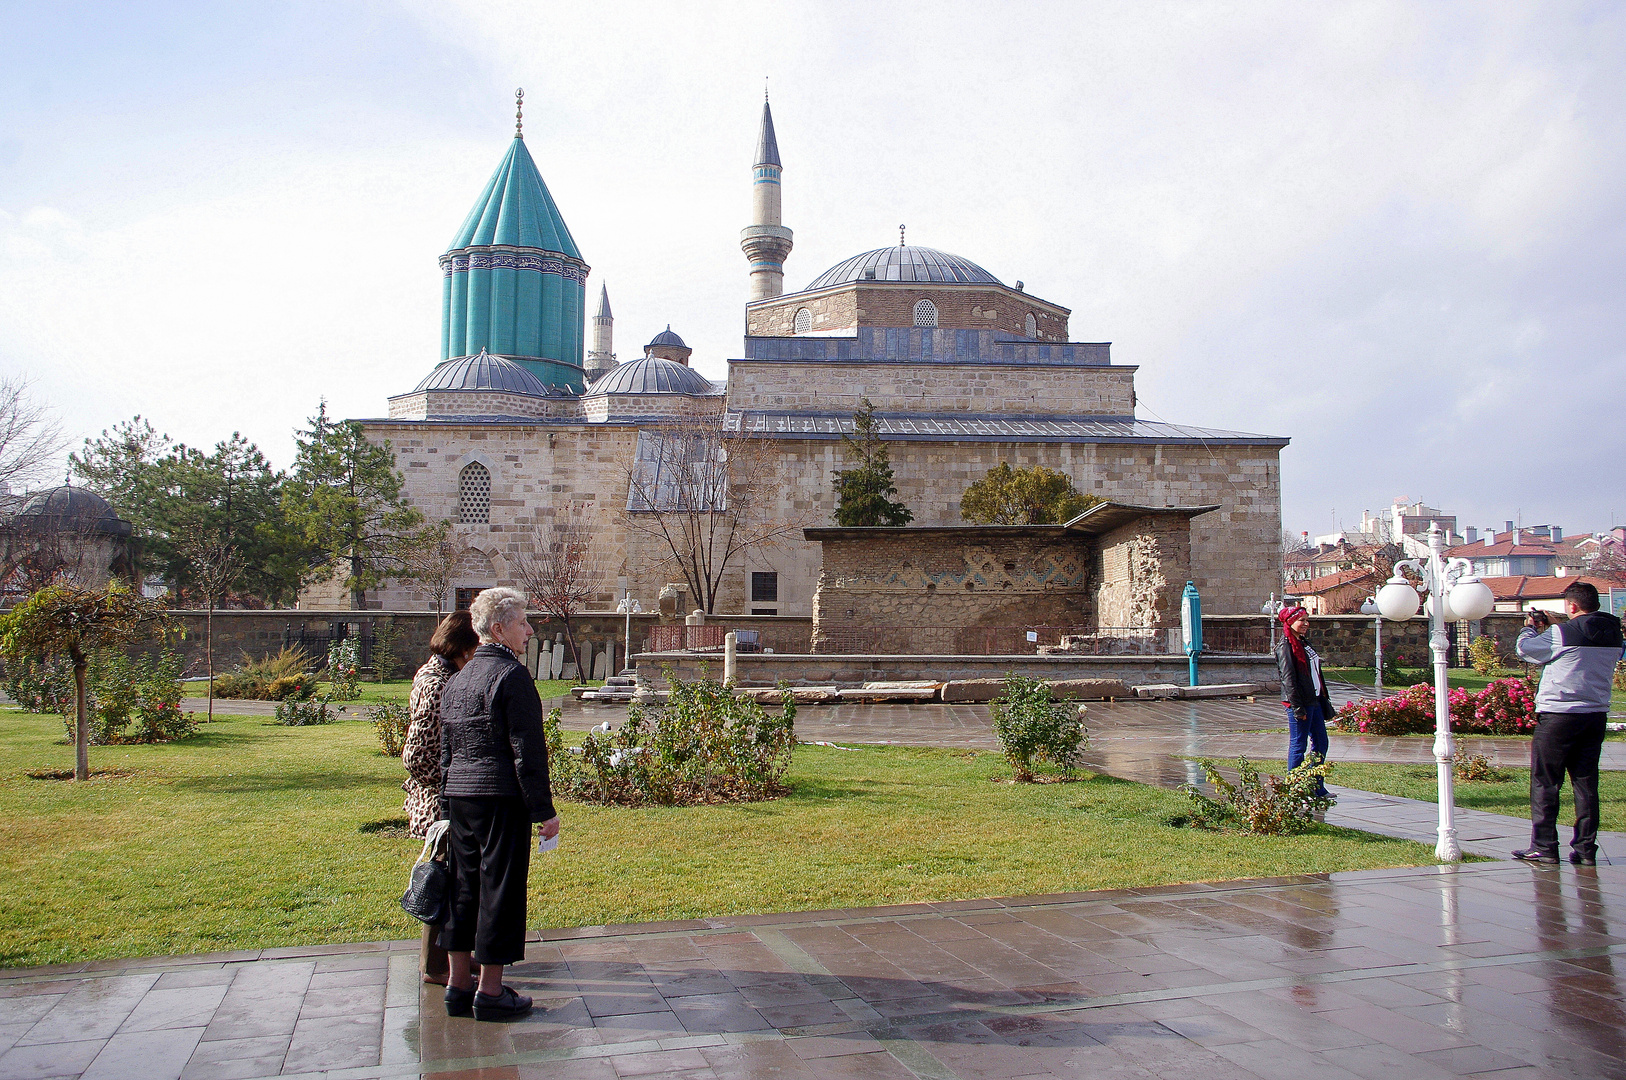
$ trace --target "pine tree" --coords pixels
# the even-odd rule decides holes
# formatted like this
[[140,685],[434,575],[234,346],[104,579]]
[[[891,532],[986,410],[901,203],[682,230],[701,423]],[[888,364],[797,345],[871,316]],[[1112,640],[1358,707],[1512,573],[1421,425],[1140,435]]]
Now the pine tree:
[[961,518],[979,524],[1028,525],[1065,523],[1104,500],[1077,491],[1071,478],[1064,473],[1042,466],[1014,469],[1007,463],[1002,462],[983,478],[968,487],[961,501]]
[[407,560],[421,540],[422,515],[401,497],[404,479],[395,466],[394,454],[387,442],[380,446],[368,442],[359,423],[333,420],[326,415],[325,400],[307,428],[296,437],[297,449],[293,475],[284,490],[284,510],[301,529],[305,540],[324,558],[314,580],[328,579],[342,572],[355,609],[363,607],[365,590],[393,577],[407,576]]
[[843,443],[849,453],[858,457],[857,467],[834,472],[833,487],[837,495],[837,504],[834,515],[837,524],[844,527],[899,526],[908,524],[914,516],[903,503],[890,500],[897,490],[886,444],[878,437],[873,404],[866,398],[861,400],[861,408],[854,416],[854,435],[843,435]]

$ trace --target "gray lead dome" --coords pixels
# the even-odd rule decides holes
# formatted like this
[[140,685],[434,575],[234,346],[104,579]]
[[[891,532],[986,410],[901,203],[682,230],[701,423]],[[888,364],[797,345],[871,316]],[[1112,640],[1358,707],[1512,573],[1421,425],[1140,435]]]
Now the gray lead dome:
[[1003,284],[981,266],[959,256],[929,248],[916,246],[893,246],[862,253],[835,265],[814,280],[804,291],[810,291],[848,282],[868,280],[886,281]]
[[675,393],[697,396],[717,393],[712,383],[693,369],[676,362],[656,357],[646,357],[617,367],[602,376],[589,387],[584,396],[589,397],[610,395]]
[[488,354],[483,350],[477,355],[450,359],[441,363],[415,387],[413,392],[459,390],[490,390],[537,396],[548,396],[549,392],[546,386],[530,372],[518,364],[504,357]]

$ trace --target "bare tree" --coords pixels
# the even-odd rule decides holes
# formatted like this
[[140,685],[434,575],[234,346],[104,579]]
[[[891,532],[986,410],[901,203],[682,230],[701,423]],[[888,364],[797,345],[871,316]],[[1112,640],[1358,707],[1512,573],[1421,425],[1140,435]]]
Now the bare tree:
[[69,584],[84,588],[98,588],[114,578],[134,581],[135,572],[130,541],[122,523],[112,525],[96,514],[58,510],[48,505],[42,512],[15,516],[0,525],[0,596],[15,600],[53,584]]
[[794,515],[778,517],[776,502],[779,490],[775,468],[777,456],[769,439],[728,427],[719,418],[695,418],[640,432],[635,460],[627,470],[629,528],[652,538],[707,613],[715,612],[724,575],[749,553],[764,551],[798,535],[807,521]]
[[442,614],[446,597],[464,565],[469,550],[466,543],[449,522],[444,520],[424,526],[409,546],[403,560],[407,576],[418,582],[423,591],[431,593],[435,599],[437,616]]
[[215,528],[198,526],[185,529],[174,538],[176,549],[185,560],[195,580],[204,593],[206,608],[206,662],[208,678],[208,717],[212,723],[215,674],[212,646],[212,614],[224,594],[238,580],[246,565],[230,534]]
[[574,634],[572,622],[602,590],[605,576],[603,560],[595,545],[592,526],[594,503],[574,502],[556,514],[551,522],[539,522],[532,551],[521,553],[515,560],[515,572],[533,607],[562,623],[579,681],[590,675],[584,665]]
[[66,447],[66,441],[56,420],[46,407],[33,400],[29,393],[30,382],[22,376],[0,377],[0,486],[15,488],[43,479],[57,463]]

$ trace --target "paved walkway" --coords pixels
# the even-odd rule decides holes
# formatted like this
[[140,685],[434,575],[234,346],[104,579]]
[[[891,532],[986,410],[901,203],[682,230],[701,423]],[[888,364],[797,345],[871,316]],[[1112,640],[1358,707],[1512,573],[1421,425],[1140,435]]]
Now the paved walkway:
[[1119,1080],[1202,1077],[1216,1080],[1495,1077],[1501,1080],[1626,1077],[1626,987],[1615,959],[1626,961],[1626,867],[1538,869],[1512,863],[1489,863],[1270,880],[545,932],[509,976],[542,1007],[529,1018],[501,1025],[445,1017],[436,989],[419,984],[413,942],[80,965],[0,976],[0,1076],[192,1080],[281,1076],[333,1080],[417,1076],[446,1080],[614,1080],[631,1076],[784,1080],[1104,1077]]
[[[1613,962],[1626,956],[1626,864],[1595,869],[1487,863],[1088,893],[541,932],[508,981],[538,998],[536,1014],[505,1025],[446,1018],[436,989],[419,983],[415,941],[91,963],[0,974],[0,1076],[196,1080],[285,1076],[339,1080],[422,1075],[444,1080],[602,1080],[638,1076],[804,1080],[836,1078],[1272,1078],[1626,1077],[1626,987]],[[1263,701],[1092,704],[1093,765],[1115,775],[1170,786],[1194,777],[1187,755],[1279,757],[1279,706]],[[797,730],[807,740],[993,746],[984,706],[847,706],[804,709]],[[1434,806],[1342,789],[1330,822],[1433,842]],[[1464,848],[1500,855],[1525,839],[1522,820],[1460,811]],[[1428,740],[1336,737],[1334,759],[1429,762]],[[1512,765],[1527,759],[1527,741],[1463,740],[1464,748]],[[570,703],[566,725],[585,728],[615,711]],[[1604,853],[1626,863],[1626,836],[1608,834]],[[1621,743],[1608,744],[1605,768],[1624,768]]]

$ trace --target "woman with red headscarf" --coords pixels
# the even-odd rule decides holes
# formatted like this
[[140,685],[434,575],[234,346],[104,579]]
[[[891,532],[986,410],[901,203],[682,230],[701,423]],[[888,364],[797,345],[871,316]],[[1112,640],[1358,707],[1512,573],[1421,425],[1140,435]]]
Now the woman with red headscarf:
[[[1282,609],[1277,616],[1284,630],[1283,640],[1276,646],[1275,653],[1280,677],[1282,698],[1289,724],[1288,769],[1296,768],[1305,758],[1307,750],[1325,760],[1329,746],[1326,721],[1333,713],[1318,654],[1304,639],[1309,627],[1308,613],[1301,607],[1291,606]],[[1317,786],[1324,795],[1325,784]]]

